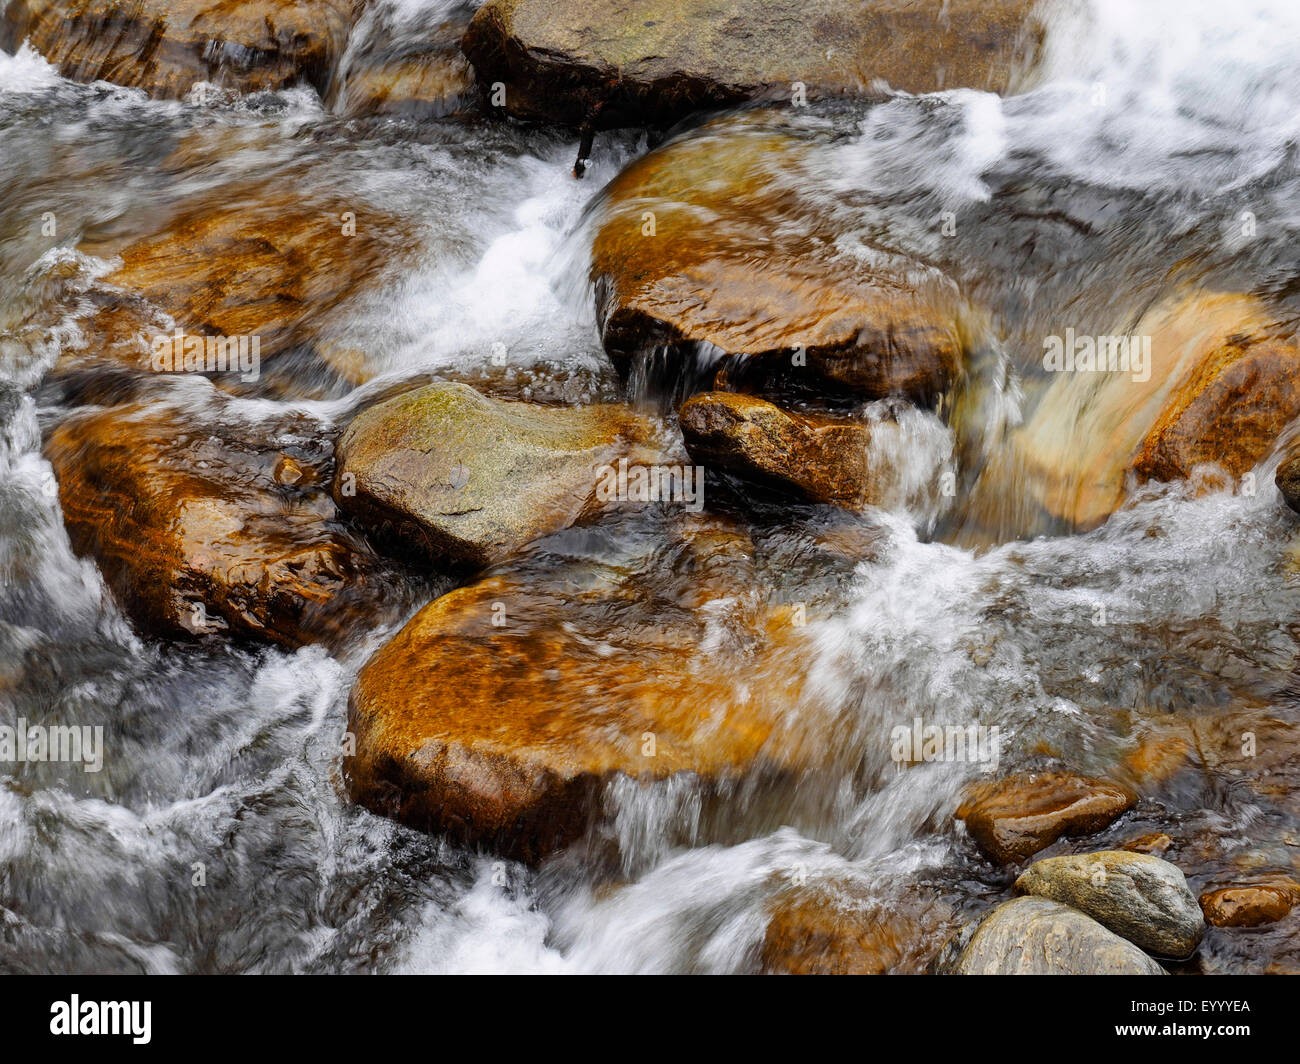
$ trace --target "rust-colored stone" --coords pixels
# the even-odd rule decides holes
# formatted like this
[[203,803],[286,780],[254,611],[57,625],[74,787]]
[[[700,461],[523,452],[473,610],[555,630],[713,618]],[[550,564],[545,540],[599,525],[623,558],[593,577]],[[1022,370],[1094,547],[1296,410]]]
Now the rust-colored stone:
[[1276,883],[1241,885],[1221,888],[1202,894],[1199,901],[1207,922],[1218,927],[1252,927],[1279,921],[1287,916],[1300,897],[1300,886],[1293,879]]
[[430,603],[364,666],[352,695],[349,728],[356,737],[356,755],[344,760],[351,794],[360,805],[410,824],[528,860],[540,859],[579,837],[601,814],[599,798],[607,781],[619,775],[650,782],[685,773],[705,787],[757,773],[782,771],[784,754],[776,732],[781,710],[792,696],[779,683],[752,683],[758,661],[730,671],[720,657],[697,649],[703,631],[695,620],[669,624],[664,616],[639,613],[635,585],[601,576],[594,587],[579,578],[559,591],[498,576],[452,592]]
[[789,412],[761,398],[735,393],[706,393],[689,399],[679,410],[680,422],[688,451],[697,463],[730,471],[739,477],[791,490],[812,500],[858,507],[871,500],[867,455],[871,429],[860,421]]
[[143,89],[155,97],[174,98],[186,95],[196,83],[209,82],[240,91],[277,90],[305,81],[323,92],[345,44],[352,19],[351,0],[90,0],[13,0],[5,6],[0,27],[0,43],[10,51],[26,39],[65,76],[83,82],[102,80]]
[[817,387],[873,398],[895,393],[925,399],[948,387],[959,371],[962,356],[956,288],[937,271],[885,249],[872,248],[869,265],[856,255],[836,254],[836,222],[801,200],[799,175],[809,144],[782,126],[779,114],[761,112],[717,121],[634,162],[608,185],[598,209],[591,268],[603,344],[617,367],[627,373],[637,358],[663,348],[684,349],[703,342],[726,354],[762,360],[762,365]]
[[865,896],[851,884],[834,883],[788,889],[775,898],[761,951],[761,964],[765,973],[800,975],[920,974],[939,950],[956,923],[956,914],[940,900],[911,895],[885,903]]
[[1019,775],[973,787],[957,812],[980,847],[991,858],[1005,865],[1021,861],[1044,849],[1063,836],[1086,836],[1101,831],[1135,803],[1135,795],[1114,782],[1054,771]]
[[307,416],[290,414],[253,425],[221,406],[201,413],[154,401],[74,414],[53,431],[45,449],[57,475],[65,522],[75,550],[94,556],[110,588],[132,616],[147,628],[176,636],[197,636],[225,631],[290,645],[341,640],[358,622],[371,623],[401,609],[400,585],[395,573],[346,528],[327,490],[310,475],[294,486],[277,480],[274,469],[290,460],[303,471],[320,465],[327,476],[332,462],[326,430]]
[[1292,341],[1256,332],[1234,334],[1222,339],[1175,394],[1140,447],[1132,466],[1140,478],[1168,481],[1187,478],[1198,465],[1212,463],[1236,478],[1251,470],[1272,449],[1283,429],[1300,413],[1300,348]]

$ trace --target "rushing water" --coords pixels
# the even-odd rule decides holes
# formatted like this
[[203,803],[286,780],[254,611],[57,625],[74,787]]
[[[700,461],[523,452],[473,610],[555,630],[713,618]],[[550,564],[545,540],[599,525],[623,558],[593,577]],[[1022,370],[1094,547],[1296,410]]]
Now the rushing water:
[[[498,395],[579,402],[622,394],[597,338],[585,262],[586,207],[619,168],[647,147],[635,131],[601,134],[585,181],[571,178],[572,137],[482,120],[345,120],[307,91],[162,103],[129,89],[66,82],[30,50],[0,63],[0,717],[103,724],[107,756],[100,774],[57,763],[10,766],[0,774],[0,971],[752,971],[773,896],[790,877],[831,877],[888,904],[920,890],[967,914],[1006,894],[1008,874],[978,859],[950,815],[975,766],[934,763],[898,771],[881,736],[911,720],[1000,726],[1003,773],[1050,752],[1078,770],[1107,773],[1162,719],[1265,710],[1294,722],[1300,582],[1293,574],[1294,520],[1272,488],[1273,459],[1258,469],[1256,493],[1152,485],[1092,532],[1040,521],[1026,503],[1032,471],[1009,451],[1012,431],[1048,408],[1055,454],[1105,447],[1084,395],[1046,401],[1041,338],[1066,324],[1110,334],[1191,282],[1259,296],[1283,321],[1300,313],[1299,10],[1290,0],[1091,2],[1059,7],[1035,88],[1009,98],[963,90],[814,113],[800,120],[831,129],[802,176],[806,207],[832,219],[844,241],[880,240],[941,266],[990,317],[976,326],[974,382],[954,418],[908,410],[880,458],[900,470],[891,508],[850,518],[816,507],[788,507],[754,523],[754,568],[774,596],[817,604],[797,647],[770,667],[799,673],[805,698],[788,706],[811,742],[842,751],[832,768],[782,794],[743,793],[719,816],[684,782],[610,787],[615,868],[580,846],[534,869],[459,849],[351,806],[340,785],[340,744],[355,671],[392,630],[363,630],[339,653],[156,641],[133,632],[90,562],[73,556],[40,442],[77,397],[42,378],[60,356],[80,350],[110,262],[95,252],[150,233],[190,203],[214,205],[250,178],[294,198],[348,195],[411,222],[387,272],[319,326],[330,345],[366,354],[345,372],[312,365],[274,395],[240,397],[250,416],[276,403],[338,419],[396,383],[440,375],[482,381]],[[1295,869],[1300,825],[1226,777],[1156,792],[1090,849],[1161,829],[1189,841],[1180,861],[1195,884],[1229,868]],[[561,586],[569,566],[588,563],[635,569],[653,589],[670,590],[658,517],[597,533],[554,536],[511,566],[518,578]],[[1208,937],[1194,966],[1210,972],[1300,968],[1294,918],[1270,931]],[[352,54],[417,35],[451,5],[392,0],[359,27]],[[941,472],[959,467],[967,489],[950,499],[935,492]],[[175,401],[201,403],[206,383],[177,384]],[[45,211],[58,217],[57,239],[41,233]],[[933,222],[946,211],[957,223],[950,239]]]

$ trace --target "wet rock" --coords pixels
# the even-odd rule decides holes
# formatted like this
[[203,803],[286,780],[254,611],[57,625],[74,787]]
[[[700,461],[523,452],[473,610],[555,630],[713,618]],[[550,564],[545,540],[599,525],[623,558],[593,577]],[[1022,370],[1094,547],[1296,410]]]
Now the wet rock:
[[1124,758],[1123,764],[1133,782],[1141,787],[1163,783],[1171,779],[1191,763],[1192,737],[1184,721],[1177,723],[1152,726],[1143,737],[1135,749]]
[[1300,899],[1300,886],[1293,879],[1275,883],[1239,885],[1221,888],[1203,893],[1198,902],[1207,922],[1216,927],[1253,927],[1276,922],[1285,918]]
[[1176,391],[1142,444],[1132,466],[1139,478],[1168,481],[1188,478],[1199,464],[1214,464],[1235,478],[1244,475],[1269,453],[1284,428],[1300,414],[1300,349],[1292,340],[1273,336],[1260,326],[1257,330],[1236,332],[1219,340]]
[[[1146,371],[1057,372],[1026,424],[1013,435],[1014,460],[1004,464],[1005,487],[995,493],[994,505],[1005,505],[1006,498],[1035,498],[1047,514],[1077,531],[1096,527],[1122,504],[1131,485],[1144,481],[1190,479],[1208,465],[1218,466],[1223,475],[1205,484],[1222,488],[1223,476],[1239,478],[1269,454],[1284,426],[1300,412],[1300,380],[1295,342],[1279,338],[1277,316],[1256,298],[1234,293],[1202,292],[1157,304],[1132,324],[1101,323],[1096,332],[1149,338],[1150,356]],[[1074,425],[1072,432],[1061,432],[1061,425]]]
[[184,97],[196,83],[208,82],[239,91],[277,90],[303,82],[324,92],[353,20],[349,0],[236,0],[218,5],[190,0],[14,0],[5,6],[0,29],[0,44],[12,51],[25,39],[65,76],[83,82],[103,80],[141,89],[158,98]]
[[797,101],[865,92],[877,78],[911,93],[966,87],[1002,92],[1010,89],[1041,42],[1042,28],[1029,16],[1033,5],[1025,0],[926,0],[922,3],[882,0],[867,5],[835,0],[734,0],[722,6],[691,0],[646,0],[631,6],[611,0],[488,0],[475,17],[462,45],[487,92],[497,83],[505,87],[504,107],[517,116],[546,118],[577,126],[591,115],[600,127],[646,124],[669,125],[688,112],[766,95]]
[[680,556],[670,569],[650,569],[664,579],[685,567],[680,590],[660,586],[654,593],[635,572],[652,563],[639,561],[628,574],[606,563],[592,566],[539,554],[547,566],[532,573],[499,575],[440,597],[424,608],[362,668],[352,696],[348,726],[357,746],[344,763],[351,795],[359,804],[405,823],[526,860],[538,860],[579,838],[606,815],[601,797],[607,784],[619,779],[692,781],[706,795],[747,778],[779,775],[791,762],[775,731],[790,694],[783,673],[765,674],[744,612],[731,610],[738,591],[733,584],[721,599],[689,591],[732,551],[725,541]]
[[602,472],[637,450],[638,441],[649,438],[648,427],[625,407],[605,404],[582,407],[546,407],[489,399],[464,384],[444,382],[417,389],[366,409],[351,422],[337,444],[338,472],[335,492],[340,504],[374,523],[388,522],[396,534],[431,552],[481,566],[502,559],[529,541],[570,525],[600,510],[599,492],[607,478]]
[[949,387],[961,367],[956,287],[937,271],[885,248],[861,246],[852,255],[838,250],[843,243],[824,207],[802,200],[801,172],[815,163],[807,133],[797,134],[769,111],[716,121],[635,161],[608,185],[598,209],[591,268],[602,342],[620,373],[631,373],[638,360],[668,350],[680,361],[692,358],[698,344],[731,356],[744,356],[811,388],[871,398],[894,394],[925,399]]
[[1064,836],[1085,836],[1101,831],[1135,803],[1135,795],[1116,783],[1063,772],[1044,772],[1014,776],[1003,780],[974,786],[957,813],[978,845],[991,858],[1005,865],[1026,859]]
[[423,120],[443,117],[469,109],[477,95],[473,71],[459,47],[475,8],[465,3],[446,12],[431,8],[432,19],[421,11],[395,11],[373,4],[358,26],[349,45],[347,67],[335,78],[336,89],[329,103],[333,110],[349,118],[388,116]]
[[951,968],[951,974],[974,975],[1165,975],[1164,969],[1132,943],[1110,931],[1084,913],[1046,898],[1024,897],[1000,904],[984,919]]
[[955,913],[944,902],[912,895],[884,902],[865,896],[861,889],[850,883],[831,882],[784,890],[774,901],[761,952],[762,969],[767,974],[836,975],[920,974],[941,948],[954,923]]
[[679,416],[686,447],[697,463],[725,470],[746,479],[791,490],[814,501],[857,507],[871,499],[867,455],[870,429],[862,422],[789,412],[761,398],[733,393],[709,393],[693,397],[680,407]]
[[1048,898],[1076,908],[1148,952],[1175,958],[1187,957],[1194,951],[1203,934],[1204,920],[1180,868],[1156,857],[1121,851],[1103,851],[1089,854],[1048,858],[1037,862],[1020,875],[1015,884],[1017,892]]
[[[330,313],[378,277],[411,247],[405,221],[341,200],[306,198],[242,187],[223,189],[220,205],[207,198],[183,213],[158,234],[122,248],[93,248],[98,255],[119,254],[122,265],[104,279],[170,316],[185,334],[202,340],[195,354],[195,367],[202,372],[219,365],[207,338],[255,338],[260,362],[315,339]],[[143,370],[174,372],[190,371],[190,356],[186,349],[163,348],[161,359],[152,342],[169,331],[139,320],[131,324],[143,331],[130,357]],[[228,375],[244,378],[262,369],[242,365]]]
[[1283,458],[1275,475],[1275,483],[1285,502],[1294,511],[1300,514],[1300,451],[1293,447]]
[[291,485],[276,475],[276,469],[318,470],[327,483],[332,460],[326,426],[301,413],[256,420],[224,403],[200,410],[155,401],[75,414],[52,431],[45,451],[56,473],[66,526],[75,550],[93,556],[119,603],[147,630],[183,637],[224,632],[267,639],[288,646],[342,640],[354,626],[394,618],[403,598],[396,573],[350,530],[326,490],[310,475]]
[[1122,849],[1132,852],[1160,857],[1169,850],[1173,843],[1172,837],[1167,834],[1158,832],[1143,835],[1122,844]]
[[1280,713],[1260,709],[1217,714],[1192,720],[1191,727],[1198,755],[1208,778],[1222,783],[1238,781],[1248,787],[1257,799],[1262,799],[1294,818],[1300,816],[1300,723],[1286,719]]

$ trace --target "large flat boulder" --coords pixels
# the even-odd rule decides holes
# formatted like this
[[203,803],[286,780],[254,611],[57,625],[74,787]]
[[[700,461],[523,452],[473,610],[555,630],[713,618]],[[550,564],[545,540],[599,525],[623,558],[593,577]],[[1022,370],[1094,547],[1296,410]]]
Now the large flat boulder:
[[1029,0],[810,0],[488,0],[472,21],[462,45],[484,86],[505,85],[505,107],[515,115],[579,124],[599,105],[599,125],[669,124],[691,111],[769,95],[792,99],[800,86],[808,99],[865,93],[878,83],[913,93],[963,87],[1002,92],[1014,88],[1043,38]]
[[608,185],[595,210],[591,272],[603,345],[618,369],[627,374],[640,359],[669,350],[689,359],[699,348],[758,361],[812,387],[871,399],[893,394],[928,399],[950,386],[961,368],[960,303],[955,286],[941,273],[891,249],[865,245],[844,251],[834,218],[803,197],[803,168],[814,164],[808,145],[820,134],[796,131],[768,111],[715,121],[635,161]]
[[265,639],[287,646],[343,640],[355,625],[394,619],[403,599],[399,577],[345,522],[327,491],[332,470],[331,430],[305,414],[285,414],[258,419],[223,402],[206,409],[154,400],[79,412],[56,426],[44,449],[54,468],[67,529],[75,550],[93,557],[119,602],[146,631],[187,638],[222,632]]
[[393,535],[432,553],[481,566],[502,559],[531,540],[566,527],[599,511],[602,471],[636,452],[638,441],[649,438],[649,428],[626,407],[607,403],[580,407],[549,407],[491,399],[461,383],[442,382],[416,389],[367,408],[353,420],[338,441],[336,498],[371,524],[387,524]]
[[[695,541],[675,571],[682,581],[666,611],[667,589],[650,596],[641,578],[616,568],[567,562],[530,575],[504,574],[446,594],[424,608],[363,666],[352,694],[348,726],[356,751],[344,761],[351,796],[367,808],[419,828],[525,860],[540,860],[578,838],[603,819],[605,786],[616,780],[692,780],[707,794],[750,778],[782,773],[792,762],[778,734],[781,713],[792,697],[780,672],[761,680],[762,649],[721,653],[717,628],[734,599],[747,562],[744,546],[731,535]],[[736,621],[737,646],[758,636]]]
[[277,90],[299,83],[311,84],[323,93],[346,42],[353,15],[350,0],[229,0],[218,5],[197,0],[9,0],[0,23],[0,44],[11,50],[26,40],[65,76],[83,82],[102,80],[141,89],[158,98],[184,97],[196,83],[209,82],[240,91]]

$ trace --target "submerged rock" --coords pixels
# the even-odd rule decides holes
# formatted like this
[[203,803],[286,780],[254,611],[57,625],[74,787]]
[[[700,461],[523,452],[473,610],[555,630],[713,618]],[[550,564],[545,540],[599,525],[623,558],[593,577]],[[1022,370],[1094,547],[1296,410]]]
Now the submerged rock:
[[1105,928],[1092,918],[1064,904],[1044,898],[1026,897],[1008,901],[995,908],[982,922],[949,970],[951,974],[970,975],[1160,975],[1168,973],[1135,945]]
[[1104,851],[1088,854],[1048,858],[1035,863],[1015,880],[1016,891],[1047,898],[1075,907],[1146,951],[1181,959],[1193,953],[1203,934],[1204,920],[1180,868],[1156,857],[1121,851]]
[[1042,28],[1032,16],[1032,0],[875,0],[868,4],[836,0],[728,0],[723,4],[684,0],[488,0],[475,17],[462,45],[486,91],[502,84],[506,110],[520,117],[551,119],[576,126],[591,117],[601,128],[623,125],[669,125],[692,110],[726,105],[763,95],[798,101],[865,92],[878,80],[914,94],[961,86],[1003,93],[1015,86],[1041,43]]
[[74,414],[52,431],[45,450],[57,476],[66,527],[75,550],[95,557],[109,587],[131,616],[146,628],[179,637],[223,632],[266,639],[289,646],[341,640],[357,625],[393,617],[402,607],[401,584],[394,570],[348,528],[326,489],[333,466],[325,426],[301,413],[256,420],[224,403],[201,411],[154,401]]
[[305,82],[323,93],[345,44],[353,17],[349,0],[234,0],[218,5],[194,0],[13,0],[4,7],[0,44],[12,51],[26,39],[66,77],[83,82],[103,80],[141,89],[158,98],[184,97],[196,83],[208,82],[239,91],[277,90]]
[[680,407],[679,418],[687,449],[698,464],[720,468],[746,479],[791,490],[814,501],[841,504],[851,508],[862,505],[871,498],[867,455],[871,429],[861,421],[792,413],[760,398],[736,393],[709,393],[693,397]]
[[649,428],[626,407],[604,404],[581,407],[548,407],[489,399],[466,385],[442,381],[372,406],[357,416],[338,440],[336,497],[341,505],[375,523],[387,522],[396,535],[429,551],[480,566],[500,560],[530,541],[568,526],[599,511],[598,491],[609,469],[649,436]]
[[654,571],[681,585],[652,592],[642,576],[572,559],[525,576],[500,575],[444,595],[424,608],[361,669],[348,714],[356,752],[344,761],[352,798],[375,812],[521,859],[537,860],[574,841],[603,819],[605,786],[618,779],[693,781],[705,793],[788,770],[791,756],[776,734],[780,715],[793,697],[784,687],[793,679],[778,670],[762,673],[761,632],[750,624],[736,597],[747,559],[731,534],[714,541],[695,541],[688,552]]
[[1274,883],[1248,884],[1231,886],[1209,891],[1201,895],[1199,903],[1207,922],[1216,927],[1253,927],[1275,922],[1285,918],[1300,899],[1300,886],[1293,879]]
[[920,974],[942,947],[946,934],[952,930],[955,914],[945,902],[912,894],[885,903],[867,896],[855,884],[837,881],[787,889],[774,899],[761,951],[762,970],[769,974],[836,975]]
[[715,352],[753,359],[810,387],[870,398],[896,394],[925,399],[945,390],[959,373],[962,359],[956,287],[938,271],[886,248],[861,246],[848,253],[826,208],[803,200],[802,168],[813,165],[807,135],[797,134],[767,111],[717,121],[633,162],[609,184],[597,209],[591,268],[603,345],[620,372],[629,373],[638,359],[668,349],[687,360],[701,344]]
[[1020,775],[974,787],[956,813],[980,847],[991,858],[1003,864],[1021,862],[1064,836],[1085,836],[1101,831],[1135,803],[1135,795],[1116,783],[1063,772],[1044,772]]

